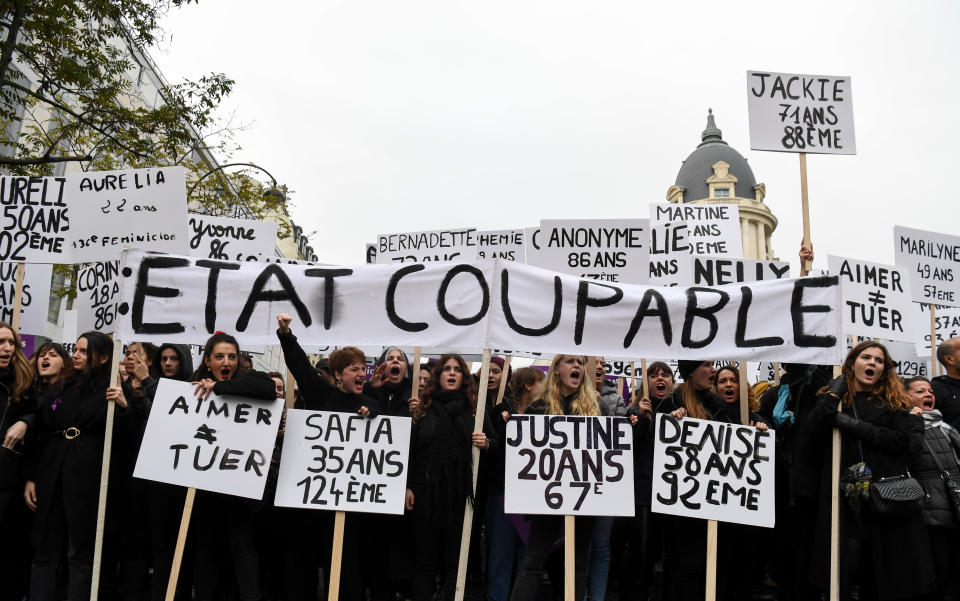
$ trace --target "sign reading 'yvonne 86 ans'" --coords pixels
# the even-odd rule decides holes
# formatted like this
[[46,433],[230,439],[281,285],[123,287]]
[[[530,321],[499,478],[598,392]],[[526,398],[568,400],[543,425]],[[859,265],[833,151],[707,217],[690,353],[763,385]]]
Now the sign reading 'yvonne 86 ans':
[[510,514],[534,514],[634,516],[634,503],[632,437],[630,422],[624,417],[598,417],[555,415],[515,415],[507,423],[505,470],[506,474],[505,511]]
[[751,148],[755,150],[831,154],[856,154],[856,150],[850,77],[842,76],[804,75],[763,71],[747,71],[748,106]]

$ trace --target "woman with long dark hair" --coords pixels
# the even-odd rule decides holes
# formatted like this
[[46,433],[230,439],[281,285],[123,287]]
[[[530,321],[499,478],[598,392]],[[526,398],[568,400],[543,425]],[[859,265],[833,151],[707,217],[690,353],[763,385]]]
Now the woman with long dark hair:
[[[540,397],[526,408],[525,414],[600,416],[599,400],[592,378],[586,378],[586,357],[579,355],[555,355],[540,392]],[[554,544],[563,533],[563,517],[550,515],[538,515],[532,517],[523,560],[511,597],[511,601],[527,601],[536,597],[541,571]],[[592,530],[592,522],[588,518],[578,517],[576,521],[575,600],[584,600],[588,553]]]
[[[232,570],[238,599],[242,601],[256,601],[260,600],[259,566],[255,540],[255,516],[259,503],[231,495],[198,491],[194,509],[192,530],[195,534],[194,577],[198,601],[209,601],[215,598],[219,585],[220,560],[226,557]],[[205,398],[211,394],[240,396],[267,401],[275,398],[274,382],[264,374],[240,366],[240,347],[235,337],[218,331],[205,344],[202,364],[193,374],[191,380],[195,385],[198,398]]]
[[61,555],[65,552],[68,565],[68,596],[71,601],[85,601],[90,594],[100,479],[108,398],[123,408],[127,406],[119,387],[108,390],[113,341],[101,332],[89,331],[78,338],[72,359],[73,373],[47,390],[39,399],[36,422],[37,444],[30,455],[25,497],[28,506],[35,511],[33,542],[37,550],[32,566],[30,596],[35,601],[53,601],[57,599],[57,576]]
[[[895,371],[895,366],[883,344],[867,341],[854,346],[844,361],[841,375],[821,390],[817,404],[809,415],[811,433],[829,446],[834,426],[841,431],[841,482],[853,482],[853,474],[875,483],[878,479],[907,475],[912,451],[917,452],[922,444],[924,429],[921,408],[914,409]],[[852,588],[858,587],[860,601],[919,598],[931,592],[934,579],[929,544],[920,508],[897,517],[886,516],[876,511],[857,493],[844,496],[841,491],[840,516],[840,573],[841,599],[848,599]],[[829,558],[831,502],[831,463],[825,460],[823,467],[824,482],[821,488],[817,533],[817,556],[823,559]],[[821,569],[816,576],[824,590],[828,581],[829,567],[826,561],[821,561]]]
[[[447,601],[453,598],[456,581],[465,502],[473,502],[471,445],[487,450],[492,442],[485,432],[473,433],[477,396],[476,385],[461,355],[444,354],[435,365],[422,400],[417,398],[409,399],[414,422],[411,437],[411,456],[406,497],[406,509],[410,511],[414,536],[414,563],[413,589],[415,601],[429,601],[433,596],[437,572],[441,573],[442,600]],[[489,419],[485,419],[485,431],[492,435]]]

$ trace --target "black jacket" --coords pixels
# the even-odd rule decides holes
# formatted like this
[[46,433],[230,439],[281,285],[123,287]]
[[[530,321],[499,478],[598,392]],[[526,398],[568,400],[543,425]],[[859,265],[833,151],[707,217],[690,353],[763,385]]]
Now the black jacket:
[[946,375],[942,375],[936,377],[931,380],[931,385],[936,398],[935,406],[941,413],[945,422],[956,428],[960,428],[960,380]]
[[[925,411],[923,416],[925,425],[924,436],[925,442],[911,458],[910,465],[910,472],[922,485],[926,493],[923,510],[924,522],[931,526],[946,527],[956,529],[960,524],[954,514],[951,501],[947,495],[943,473],[938,465],[948,472],[953,481],[960,483],[960,466],[957,459],[960,453],[960,433],[944,423],[938,410]],[[937,455],[935,460],[931,451]]]
[[[71,543],[80,547],[93,544],[96,527],[106,416],[108,403],[105,396],[109,375],[108,371],[83,386],[79,374],[69,377],[62,388],[54,385],[39,399],[36,425],[37,443],[28,456],[28,479],[35,481],[38,503],[34,524],[33,543],[38,547],[48,523],[52,505],[66,499],[71,500],[65,507],[71,523]],[[80,434],[70,440],[64,435],[70,427],[78,429]]]
[[36,407],[35,397],[33,388],[25,392],[17,402],[12,401],[11,392],[15,385],[15,372],[8,368],[2,368],[0,372],[0,444],[6,435],[7,430],[19,421],[24,422],[28,428],[25,438],[12,450],[3,449],[0,455],[0,489],[12,487],[22,489],[24,476],[21,458],[21,454],[29,443],[34,428]]

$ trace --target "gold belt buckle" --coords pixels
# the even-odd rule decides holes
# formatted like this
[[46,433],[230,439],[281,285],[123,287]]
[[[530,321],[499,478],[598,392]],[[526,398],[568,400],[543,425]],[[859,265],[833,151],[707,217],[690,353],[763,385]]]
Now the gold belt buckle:
[[80,435],[80,430],[75,427],[68,427],[64,432],[64,437],[69,440],[74,439]]

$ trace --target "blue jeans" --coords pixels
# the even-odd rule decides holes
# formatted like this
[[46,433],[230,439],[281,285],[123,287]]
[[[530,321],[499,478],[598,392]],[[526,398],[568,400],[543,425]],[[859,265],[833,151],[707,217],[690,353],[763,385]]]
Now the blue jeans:
[[492,601],[508,601],[513,575],[518,571],[523,554],[523,544],[515,529],[505,515],[502,503],[503,491],[491,490],[488,495],[485,514],[487,530],[489,552],[487,570],[488,581],[487,586],[488,598]]
[[610,564],[610,539],[615,518],[610,516],[602,516],[594,518],[594,523],[589,557],[588,578],[588,593],[591,601],[604,601],[607,586]]

